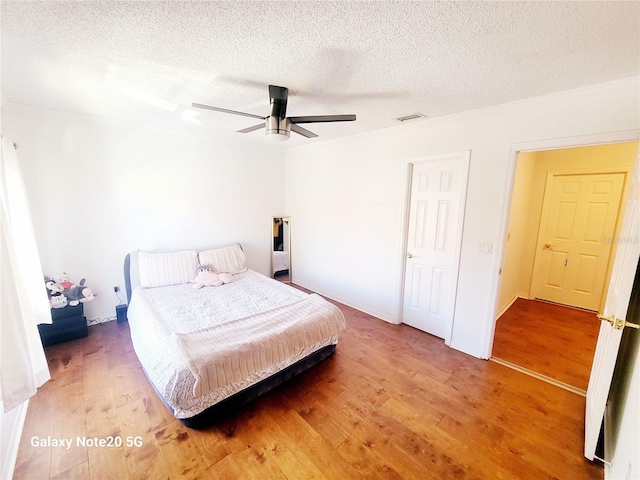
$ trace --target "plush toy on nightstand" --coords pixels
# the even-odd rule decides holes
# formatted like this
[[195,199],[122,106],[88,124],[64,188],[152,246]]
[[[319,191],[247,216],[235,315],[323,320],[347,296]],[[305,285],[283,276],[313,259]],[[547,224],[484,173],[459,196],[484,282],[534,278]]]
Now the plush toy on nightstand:
[[89,287],[85,286],[85,279],[83,278],[79,283],[79,285],[72,285],[65,293],[69,301],[69,305],[74,306],[94,299],[96,295],[92,291]]
[[64,292],[64,287],[60,284],[52,280],[47,277],[45,277],[45,285],[49,296],[55,296],[60,295]]
[[51,307],[51,324],[38,324],[38,329],[42,343],[44,347],[67,341],[85,337],[88,335],[88,327],[81,302],[88,295],[93,295],[85,285],[83,278],[78,287],[71,282],[66,274],[60,274],[49,278],[45,276],[45,283]]
[[52,308],[64,308],[68,304],[68,300],[64,293],[64,287],[60,284],[45,276],[45,284],[50,303]]
[[196,278],[192,281],[194,289],[199,289],[205,286],[219,286],[228,283],[232,281],[232,275],[226,272],[218,273],[213,272],[213,267],[210,265],[199,265],[196,271]]
[[67,298],[63,295],[57,295],[59,296],[54,296],[50,297],[50,300],[51,308],[56,309],[63,308],[67,306],[68,302]]
[[52,281],[60,284],[65,289],[69,289],[73,284],[69,279],[68,275],[66,273],[63,273],[52,276],[51,279]]

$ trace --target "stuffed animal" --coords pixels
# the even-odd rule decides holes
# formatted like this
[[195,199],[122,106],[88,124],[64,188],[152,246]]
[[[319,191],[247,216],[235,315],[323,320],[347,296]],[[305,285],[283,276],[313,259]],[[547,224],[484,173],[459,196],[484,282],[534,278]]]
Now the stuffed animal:
[[196,278],[192,281],[194,289],[199,289],[205,286],[219,286],[228,283],[232,281],[232,276],[229,272],[216,273],[212,271],[213,267],[210,265],[199,265],[196,271]]
[[78,285],[72,285],[65,293],[69,301],[69,305],[74,306],[78,305],[80,303],[84,303],[91,300],[96,296],[89,287],[85,286],[85,280],[86,279],[82,278]]
[[196,275],[197,275],[203,272],[214,272],[213,265],[209,264],[199,264],[196,270]]
[[69,279],[68,275],[66,273],[62,273],[52,276],[51,279],[52,281],[58,283],[62,285],[64,289],[69,289],[73,284]]
[[59,295],[51,297],[50,296],[50,300],[51,308],[64,308],[68,303],[67,298],[63,295]]
[[64,287],[60,284],[54,281],[45,275],[44,279],[47,293],[51,307],[52,308],[64,308],[68,304],[68,300],[64,294]]
[[45,276],[46,283],[45,283],[48,295],[51,297],[52,296],[58,296],[62,294],[64,290],[64,288],[61,284],[51,280],[46,280]]

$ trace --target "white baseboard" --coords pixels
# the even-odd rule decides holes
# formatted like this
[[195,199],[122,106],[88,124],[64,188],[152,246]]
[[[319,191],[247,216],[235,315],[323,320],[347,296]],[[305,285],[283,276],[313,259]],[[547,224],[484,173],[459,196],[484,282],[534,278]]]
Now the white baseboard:
[[328,298],[372,316],[392,324],[399,324],[400,322],[396,321],[392,318],[380,312],[377,312],[366,307],[350,301],[337,295],[323,291],[323,289],[317,288],[307,283],[292,280],[291,282],[320,295]]
[[[12,479],[17,458],[21,437],[26,417],[29,402],[28,400],[14,408],[17,410],[14,415],[12,425],[9,425],[10,429],[8,433],[8,448],[2,460],[2,470],[0,473],[0,479]],[[3,416],[2,435],[7,434],[7,426]],[[0,411],[0,415],[5,416],[6,414]]]

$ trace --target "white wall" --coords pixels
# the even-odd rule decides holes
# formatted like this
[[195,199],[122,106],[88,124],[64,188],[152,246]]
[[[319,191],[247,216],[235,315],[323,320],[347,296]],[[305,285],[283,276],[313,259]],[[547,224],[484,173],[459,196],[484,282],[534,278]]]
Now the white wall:
[[0,479],[8,479],[12,478],[18,451],[19,444],[29,402],[27,401],[15,407],[5,414],[2,401],[0,401]]
[[[410,156],[471,150],[471,160],[457,299],[451,346],[478,357],[488,357],[495,316],[503,233],[506,227],[509,188],[513,169],[510,148],[515,144],[544,140],[630,130],[639,128],[639,77],[444,118],[429,120],[359,136],[293,148],[285,153],[285,212],[292,217],[293,281],[392,322],[399,322],[400,288],[402,273],[404,206],[406,195],[406,159]],[[481,254],[478,250],[480,242],[493,242],[493,255]]]
[[77,283],[84,276],[90,286],[99,296],[84,306],[88,318],[113,318],[118,301],[113,291],[114,284],[124,290],[122,265],[125,254],[137,248],[153,251],[184,249],[199,249],[241,242],[250,268],[268,275],[270,270],[270,238],[271,218],[284,210],[283,175],[284,162],[278,149],[236,146],[215,141],[83,116],[13,105],[2,112],[3,134],[19,145],[18,155],[29,197],[44,272],[48,275],[65,272]]

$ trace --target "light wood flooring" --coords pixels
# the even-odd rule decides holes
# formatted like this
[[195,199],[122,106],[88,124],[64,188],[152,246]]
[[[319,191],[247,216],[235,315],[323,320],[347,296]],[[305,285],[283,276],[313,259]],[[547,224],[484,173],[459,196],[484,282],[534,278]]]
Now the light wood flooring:
[[497,320],[492,355],[574,387],[586,391],[596,346],[600,323],[595,313],[542,301],[530,300],[520,298]]
[[[359,478],[412,479],[603,479],[603,468],[583,458],[584,398],[492,362],[480,360],[446,347],[441,340],[404,325],[392,325],[342,305],[349,326],[341,335],[336,354],[304,374],[246,406],[221,423],[203,431],[189,430],[172,418],[147,381],[130,343],[128,324],[108,323],[89,327],[89,337],[46,349],[52,377],[30,402],[15,471],[14,479],[166,479],[199,478],[214,479],[355,479]],[[105,439],[110,436],[124,440],[139,437],[141,446],[78,447],[77,437]],[[33,438],[73,439],[71,448],[32,446]]]

